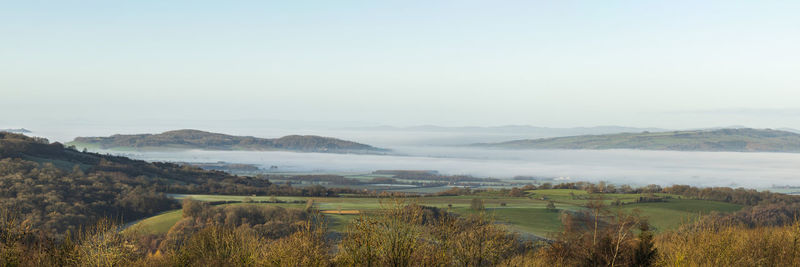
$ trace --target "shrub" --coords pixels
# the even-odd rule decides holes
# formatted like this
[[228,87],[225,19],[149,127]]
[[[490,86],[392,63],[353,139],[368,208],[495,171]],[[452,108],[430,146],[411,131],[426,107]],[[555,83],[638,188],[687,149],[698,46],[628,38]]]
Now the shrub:
[[306,221],[300,226],[300,230],[287,237],[276,240],[265,246],[261,246],[261,256],[257,262],[259,266],[326,266],[330,265],[331,257],[331,248],[329,243],[325,238],[326,229],[323,224],[318,221]]
[[687,225],[678,230],[663,234],[656,238],[656,244],[659,250],[659,256],[655,263],[659,265],[688,266],[799,266],[800,264],[800,223],[779,227],[765,227],[749,228],[745,226],[724,223],[712,224],[703,223],[701,224]]
[[546,207],[547,210],[550,211],[557,211],[555,204],[553,201],[548,201],[548,203]]
[[347,234],[339,246],[339,252],[336,258],[336,264],[348,266],[400,266],[419,265],[442,266],[480,266],[495,265],[516,254],[521,244],[514,235],[484,215],[473,215],[466,218],[458,217],[435,208],[426,207],[413,205],[399,205],[384,211],[379,215],[372,217],[362,217],[354,221],[348,228]]
[[261,242],[255,235],[246,232],[248,229],[240,228],[236,229],[214,225],[208,225],[192,235],[179,250],[170,251],[172,255],[170,262],[177,266],[254,266],[257,261],[258,251],[256,250]]
[[631,266],[634,262],[634,251],[639,241],[634,237],[633,230],[643,222],[636,213],[627,214],[620,212],[614,215],[604,208],[601,201],[590,201],[586,210],[563,214],[564,231],[554,237],[554,241],[543,248],[540,254],[549,265],[568,266]]
[[479,198],[473,198],[471,201],[470,208],[475,211],[482,211],[485,209],[483,200]]

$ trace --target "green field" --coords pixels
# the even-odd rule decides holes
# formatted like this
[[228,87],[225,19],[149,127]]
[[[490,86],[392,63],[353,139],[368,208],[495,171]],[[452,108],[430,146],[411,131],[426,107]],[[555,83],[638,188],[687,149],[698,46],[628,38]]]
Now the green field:
[[740,210],[743,206],[729,203],[711,201],[684,199],[673,199],[667,202],[653,203],[639,203],[622,206],[622,210],[631,211],[637,208],[642,216],[648,218],[650,223],[655,227],[657,231],[673,229],[684,223],[694,221],[702,214],[707,214],[713,211],[724,213],[734,212]]
[[158,234],[165,233],[177,222],[182,218],[182,210],[174,210],[157,215],[140,221],[134,225],[131,229],[139,230],[150,233],[154,233]]
[[[634,203],[640,194],[590,194],[582,190],[549,189],[527,191],[528,196],[522,197],[499,196],[496,192],[489,191],[475,196],[442,196],[422,197],[403,199],[403,203],[414,203],[446,209],[458,214],[466,214],[475,212],[469,209],[471,200],[478,197],[484,201],[487,214],[500,223],[508,225],[512,230],[540,236],[546,236],[561,229],[561,211],[574,211],[581,210],[589,198],[602,197],[608,205],[617,198],[626,205],[608,207],[612,212],[619,210],[630,212],[636,210],[644,217],[659,231],[673,229],[684,223],[695,219],[702,214],[707,214],[713,211],[724,213],[738,211],[743,206],[720,202],[678,198],[674,196],[666,202]],[[367,214],[394,205],[394,200],[362,197],[313,197],[315,207],[320,210],[358,210]],[[308,197],[278,197],[262,196],[191,195],[171,195],[179,199],[190,197],[202,201],[242,201],[249,198],[255,201],[269,201],[276,200],[296,203],[258,203],[253,205],[276,205],[289,208],[303,208]],[[135,225],[146,231],[157,233],[164,233],[181,218],[181,210],[168,212],[143,220]],[[358,215],[342,215],[326,214],[330,229],[334,231],[343,231],[346,224]],[[547,210],[546,206],[549,201],[553,201],[558,211]],[[658,196],[668,196],[663,193]]]

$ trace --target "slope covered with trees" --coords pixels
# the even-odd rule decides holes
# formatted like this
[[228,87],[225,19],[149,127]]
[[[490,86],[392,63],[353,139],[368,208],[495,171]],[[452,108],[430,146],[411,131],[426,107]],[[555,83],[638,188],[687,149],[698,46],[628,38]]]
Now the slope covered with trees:
[[754,129],[743,128],[737,129],[700,130],[694,131],[651,132],[609,134],[601,135],[588,135],[565,137],[521,140],[493,143],[472,144],[472,146],[481,147],[516,149],[633,149],[656,150],[695,151],[767,152],[785,152],[800,153],[800,134],[784,131],[765,129]]
[[193,149],[216,150],[279,150],[309,152],[354,153],[370,153],[385,152],[386,150],[359,143],[333,138],[309,135],[291,135],[273,139],[260,138],[249,136],[237,136],[194,130],[176,130],[157,134],[114,135],[109,137],[79,137],[67,144],[86,147],[95,147],[105,149],[117,148],[152,149]]
[[280,188],[265,179],[235,176],[222,172],[204,170],[188,166],[168,163],[152,163],[121,157],[81,152],[65,147],[58,143],[49,143],[46,139],[34,138],[12,133],[0,132],[0,209],[17,213],[35,228],[43,230],[47,235],[61,235],[67,230],[75,230],[80,226],[105,217],[128,221],[152,215],[158,212],[176,208],[177,203],[163,193],[192,193],[266,194]]

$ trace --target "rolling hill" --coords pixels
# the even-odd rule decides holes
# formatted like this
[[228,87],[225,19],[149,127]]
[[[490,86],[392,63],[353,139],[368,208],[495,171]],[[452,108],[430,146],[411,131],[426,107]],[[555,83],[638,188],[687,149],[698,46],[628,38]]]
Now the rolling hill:
[[68,143],[77,147],[108,149],[122,148],[159,150],[166,149],[191,149],[214,150],[242,150],[263,151],[276,150],[306,152],[351,153],[374,153],[387,152],[388,150],[374,147],[364,144],[333,138],[309,135],[291,135],[273,139],[260,138],[249,136],[237,136],[194,130],[177,130],[156,134],[114,135],[108,137],[79,137]]
[[[37,137],[30,137],[20,134],[0,132],[0,159],[15,159],[33,162],[40,165],[50,165],[63,171],[79,171],[85,173],[120,173],[133,177],[144,177],[148,179],[143,183],[152,184],[159,184],[164,189],[170,186],[177,185],[183,186],[190,185],[200,186],[209,182],[223,184],[245,179],[260,186],[269,186],[270,184],[267,180],[236,176],[220,171],[206,170],[186,165],[164,162],[150,162],[132,159],[126,157],[78,151],[57,142],[51,143],[46,139]],[[137,180],[131,183],[135,184],[142,182]]]
[[671,150],[676,151],[720,151],[743,152],[785,152],[800,153],[800,134],[780,130],[741,128],[739,129],[726,129],[656,132],[627,133],[596,135],[586,135],[565,137],[519,140],[496,143],[485,143],[473,144],[470,146],[481,147],[515,149],[592,149],[596,150],[609,149]]
[[163,193],[195,193],[262,195],[275,192],[276,187],[265,179],[232,175],[219,171],[210,171],[186,165],[160,162],[149,162],[117,156],[81,152],[57,143],[51,143],[45,139],[0,131],[0,215],[7,211],[19,212],[20,219],[28,222],[34,227],[44,231],[51,236],[61,236],[68,230],[74,231],[86,224],[105,217],[128,221],[154,215],[159,212],[177,208],[177,203]]

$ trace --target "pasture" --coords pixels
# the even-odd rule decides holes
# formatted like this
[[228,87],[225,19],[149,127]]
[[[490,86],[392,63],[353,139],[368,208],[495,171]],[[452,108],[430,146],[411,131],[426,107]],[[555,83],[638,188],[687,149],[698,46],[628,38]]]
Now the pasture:
[[[322,212],[329,223],[329,230],[343,232],[347,223],[360,214],[369,214],[393,205],[397,201],[441,208],[457,214],[468,214],[477,212],[469,208],[473,199],[478,198],[483,201],[486,213],[500,223],[507,225],[510,229],[523,233],[544,236],[561,230],[561,213],[581,210],[590,199],[601,199],[608,207],[608,212],[638,212],[642,217],[647,218],[657,232],[676,228],[682,224],[694,220],[700,215],[715,212],[728,213],[742,209],[740,205],[721,202],[680,198],[663,194],[656,194],[663,197],[673,197],[664,202],[635,203],[637,199],[644,194],[590,194],[582,190],[552,189],[526,191],[526,196],[518,197],[502,196],[495,190],[467,196],[430,196],[407,198],[401,200],[369,197],[295,197],[204,195],[170,195],[176,199],[191,198],[196,200],[217,202],[226,201],[237,202],[226,205],[245,205],[247,201],[254,201],[253,205],[274,205],[290,208],[304,208],[307,199],[313,199],[313,206]],[[144,231],[155,233],[164,233],[181,218],[181,210],[174,210],[141,221],[135,225]],[[556,209],[548,209],[547,205],[552,200]],[[611,204],[615,202],[624,203],[617,206]],[[277,203],[258,203],[263,202],[279,202]]]

